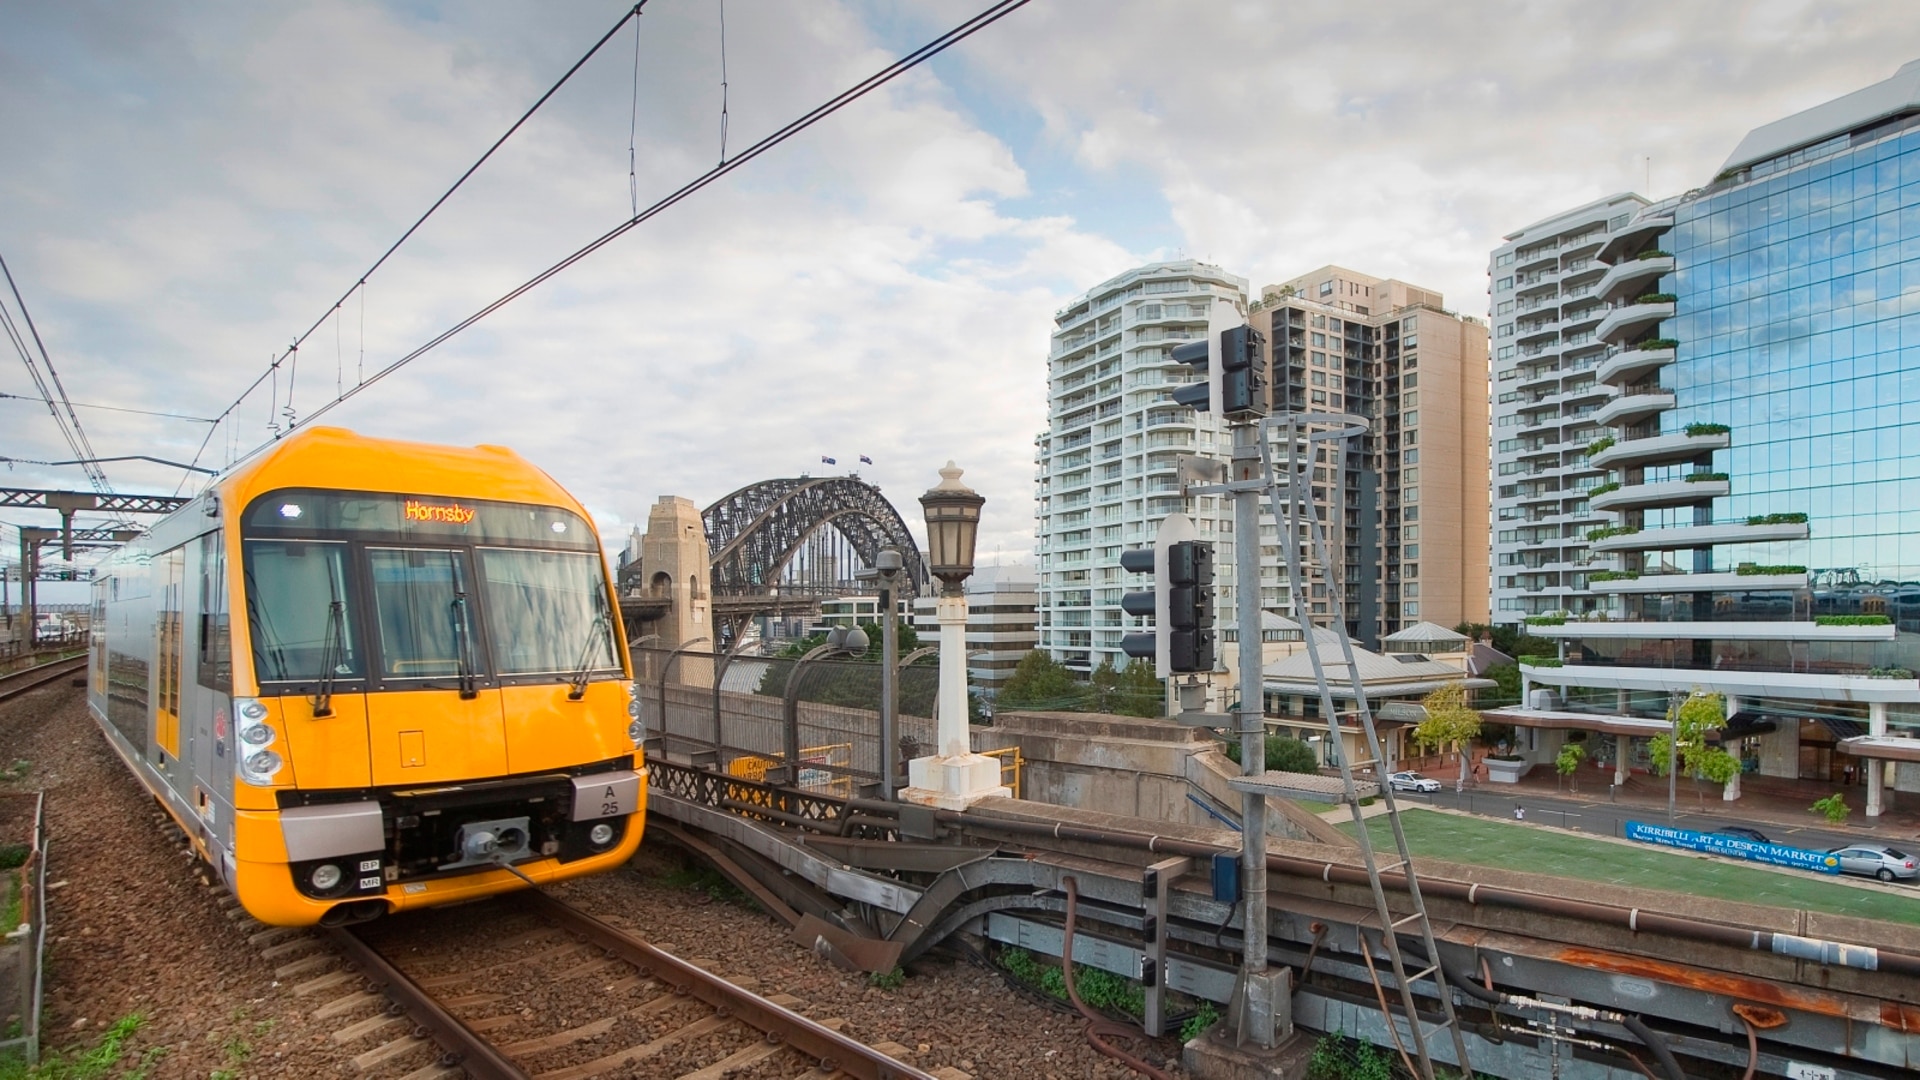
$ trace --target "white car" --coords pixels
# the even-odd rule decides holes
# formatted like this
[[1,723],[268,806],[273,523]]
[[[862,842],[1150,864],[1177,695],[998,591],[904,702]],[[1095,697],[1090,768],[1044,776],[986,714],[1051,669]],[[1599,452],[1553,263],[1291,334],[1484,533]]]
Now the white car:
[[1439,792],[1442,786],[1439,781],[1412,771],[1403,771],[1391,774],[1388,779],[1391,787],[1396,791]]

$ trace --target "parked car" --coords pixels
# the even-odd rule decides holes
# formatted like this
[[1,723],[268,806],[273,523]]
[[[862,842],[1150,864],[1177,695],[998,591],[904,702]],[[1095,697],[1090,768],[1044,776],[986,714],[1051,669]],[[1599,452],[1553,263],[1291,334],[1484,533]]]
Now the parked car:
[[1755,829],[1739,826],[1723,826],[1712,831],[1717,835],[1760,843],[1768,843],[1772,842],[1766,835]]
[[1832,850],[1828,853],[1839,858],[1841,872],[1878,877],[1881,881],[1920,878],[1920,866],[1912,856],[1890,847],[1855,845]]
[[1413,771],[1402,771],[1389,774],[1389,783],[1393,790],[1399,791],[1432,792],[1441,791],[1441,782]]

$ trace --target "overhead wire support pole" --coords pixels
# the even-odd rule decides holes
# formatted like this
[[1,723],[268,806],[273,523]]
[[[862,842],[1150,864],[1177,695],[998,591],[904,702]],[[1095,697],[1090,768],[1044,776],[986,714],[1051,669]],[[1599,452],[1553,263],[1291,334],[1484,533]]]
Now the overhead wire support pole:
[[[1259,518],[1260,490],[1252,485],[1237,485],[1233,495],[1235,546],[1236,615],[1240,700],[1237,714],[1243,776],[1257,777],[1265,774],[1264,671],[1262,661]],[[1254,982],[1268,973],[1266,794],[1251,790],[1242,793],[1243,959],[1241,983],[1236,994],[1241,1015],[1237,1030],[1242,1041],[1257,1026],[1256,1041],[1264,1045],[1271,1041],[1275,1001],[1252,992]],[[1259,477],[1259,424],[1239,421],[1230,427],[1232,442],[1230,480],[1240,482]]]

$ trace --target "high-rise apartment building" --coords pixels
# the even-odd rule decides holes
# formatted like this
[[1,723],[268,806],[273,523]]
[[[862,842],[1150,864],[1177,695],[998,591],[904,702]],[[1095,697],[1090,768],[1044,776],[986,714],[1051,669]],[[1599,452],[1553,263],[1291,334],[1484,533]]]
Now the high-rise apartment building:
[[1602,413],[1619,394],[1599,370],[1614,350],[1597,333],[1609,310],[1602,285],[1611,268],[1597,257],[1603,245],[1649,204],[1637,194],[1620,194],[1584,205],[1509,234],[1489,260],[1493,375],[1492,387],[1494,499],[1492,621],[1516,625],[1528,614],[1589,609],[1593,599],[1575,595],[1589,554],[1586,533],[1605,524],[1605,515],[1591,508],[1589,490],[1605,482],[1605,470],[1585,452],[1604,432]]
[[[1141,584],[1119,566],[1121,550],[1150,544],[1162,518],[1178,511],[1193,516],[1202,539],[1221,539],[1232,510],[1215,497],[1182,498],[1174,460],[1184,454],[1219,454],[1224,435],[1216,418],[1172,403],[1172,389],[1188,381],[1192,370],[1169,360],[1173,345],[1206,337],[1210,314],[1217,297],[1245,310],[1246,282],[1215,267],[1183,259],[1139,267],[1099,284],[1057,314],[1048,364],[1048,429],[1036,437],[1036,558],[1039,583],[1039,646],[1072,668],[1087,672],[1104,661],[1120,668],[1128,661],[1119,646],[1131,620],[1119,608],[1122,593]],[[1228,559],[1230,540],[1217,555]]]
[[[1869,815],[1881,812],[1886,784],[1920,793],[1920,499],[1920,61],[1884,82],[1752,131],[1704,187],[1607,222],[1593,293],[1606,304],[1593,328],[1600,346],[1593,374],[1610,394],[1587,418],[1599,427],[1577,474],[1589,484],[1581,543],[1565,545],[1561,609],[1587,618],[1535,617],[1531,632],[1562,641],[1558,661],[1523,663],[1524,677],[1558,692],[1560,709],[1610,713],[1619,721],[1663,716],[1673,695],[1702,690],[1726,694],[1731,720],[1722,741],[1759,774],[1840,783],[1863,779]],[[1510,267],[1494,259],[1496,325],[1518,320],[1498,312],[1511,295],[1498,278],[1529,265],[1519,251]],[[1496,360],[1496,387],[1531,385],[1505,374],[1533,356]],[[1530,504],[1502,488],[1495,502],[1501,514]],[[1645,750],[1619,738],[1620,767]]]
[[[1328,544],[1343,559],[1347,633],[1370,647],[1415,622],[1486,622],[1488,615],[1487,401],[1488,337],[1484,323],[1445,310],[1441,293],[1329,265],[1263,291],[1251,321],[1265,338],[1273,410],[1350,412],[1370,419],[1372,431],[1349,445],[1343,461],[1316,462],[1312,497],[1333,529]],[[1276,526],[1263,518],[1263,601],[1268,609],[1290,613]],[[1322,581],[1309,582],[1310,615],[1324,615]]]
[[[1330,266],[1264,290],[1247,317],[1263,335],[1274,409],[1358,412],[1374,425],[1340,460],[1317,464],[1313,497],[1327,523],[1349,595],[1347,631],[1366,644],[1415,622],[1487,619],[1486,399],[1487,341],[1484,324],[1445,311],[1439,293]],[[1186,512],[1203,538],[1216,541],[1216,607],[1223,627],[1233,622],[1231,504],[1216,496],[1182,497],[1174,462],[1184,454],[1226,459],[1229,438],[1215,418],[1172,403],[1172,390],[1192,374],[1167,356],[1173,343],[1204,338],[1214,296],[1246,309],[1244,281],[1212,267],[1181,261],[1132,270],[1091,290],[1057,316],[1049,378],[1050,426],[1036,441],[1041,646],[1070,666],[1086,671],[1104,661],[1123,667],[1120,637],[1144,624],[1120,611],[1121,594],[1146,583],[1118,566],[1122,550],[1149,545],[1167,513]],[[1262,598],[1264,610],[1291,614],[1277,524],[1261,514]],[[1312,615],[1328,616],[1326,582],[1317,575],[1308,584]]]

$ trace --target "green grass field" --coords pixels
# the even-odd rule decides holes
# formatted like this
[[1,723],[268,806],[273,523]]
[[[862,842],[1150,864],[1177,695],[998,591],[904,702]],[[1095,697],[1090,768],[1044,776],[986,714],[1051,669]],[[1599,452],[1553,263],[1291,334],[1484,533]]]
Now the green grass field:
[[[1893,922],[1920,924],[1920,887],[1906,885],[1896,892],[1856,888],[1805,872],[1772,872],[1725,859],[1619,843],[1500,821],[1407,808],[1401,818],[1412,854],[1450,861],[1592,881]],[[1388,821],[1383,816],[1367,822],[1375,850],[1392,850],[1393,838]],[[1351,833],[1351,822],[1339,826]]]

